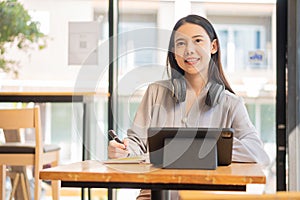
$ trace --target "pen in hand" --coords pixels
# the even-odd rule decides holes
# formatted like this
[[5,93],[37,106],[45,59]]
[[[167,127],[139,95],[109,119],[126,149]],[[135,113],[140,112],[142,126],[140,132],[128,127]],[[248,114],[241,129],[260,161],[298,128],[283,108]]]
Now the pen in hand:
[[[117,142],[121,144],[124,144],[118,137],[114,130],[109,130],[108,133],[111,138]],[[124,150],[128,150],[126,148],[126,146]]]

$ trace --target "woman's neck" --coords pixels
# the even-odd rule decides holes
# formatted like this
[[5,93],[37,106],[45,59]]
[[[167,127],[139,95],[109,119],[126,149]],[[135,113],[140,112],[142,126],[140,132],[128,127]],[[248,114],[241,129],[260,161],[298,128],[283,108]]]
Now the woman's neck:
[[185,78],[187,83],[186,104],[186,113],[184,114],[188,115],[192,106],[195,102],[197,98],[205,86],[207,81],[204,78],[204,77],[198,74],[185,74]]
[[207,83],[207,77],[204,77],[199,74],[185,74],[185,76],[187,83],[187,89],[191,89],[195,92],[196,96],[198,96]]

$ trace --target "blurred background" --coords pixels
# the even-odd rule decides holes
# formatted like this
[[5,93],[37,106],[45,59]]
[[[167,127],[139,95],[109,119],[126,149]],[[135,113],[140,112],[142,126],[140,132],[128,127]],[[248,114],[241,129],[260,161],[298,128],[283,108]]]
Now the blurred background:
[[[267,193],[276,192],[276,143],[275,114],[276,72],[276,0],[218,0],[118,0],[117,5],[115,27],[116,45],[113,77],[114,88],[113,119],[117,132],[123,138],[130,125],[147,85],[153,81],[167,78],[165,67],[168,41],[166,41],[176,21],[180,18],[190,14],[197,14],[208,18],[214,26],[220,39],[223,66],[226,74],[235,92],[244,98],[251,119],[258,131],[271,160],[271,164],[266,170],[268,183],[265,189]],[[109,18],[108,14],[109,6],[109,0],[21,0],[19,1],[28,11],[32,20],[38,22],[39,30],[46,35],[46,46],[42,49],[33,47],[24,51],[16,48],[12,42],[6,52],[6,57],[17,61],[17,74],[0,72],[0,91],[92,91],[98,93],[87,104],[88,135],[88,158],[102,160],[106,159],[108,119],[108,89],[109,79],[108,62]],[[68,163],[82,160],[82,125],[73,113],[82,109],[80,103],[72,103],[42,103],[44,132],[46,141],[61,145],[61,164]],[[0,106],[24,106],[24,103],[8,102]],[[96,78],[88,71],[99,67],[101,71]],[[93,83],[86,86],[81,85],[89,80]],[[127,192],[136,194],[136,191],[128,190]],[[131,84],[129,89],[123,84]],[[137,33],[141,37],[132,37]],[[123,194],[124,190],[120,190],[119,195]],[[143,33],[139,31],[145,29]]]

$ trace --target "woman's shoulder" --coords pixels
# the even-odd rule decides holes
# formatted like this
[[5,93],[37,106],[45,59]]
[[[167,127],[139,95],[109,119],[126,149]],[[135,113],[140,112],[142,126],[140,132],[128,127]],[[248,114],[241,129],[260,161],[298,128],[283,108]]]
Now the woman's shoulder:
[[158,80],[160,81],[156,81],[150,84],[149,83],[148,89],[151,90],[172,90],[172,86],[173,88],[171,81],[169,80]]
[[239,96],[238,95],[231,92],[227,90],[224,90],[224,96],[225,102],[226,100],[228,104],[229,103],[235,105],[238,103],[243,103],[243,98]]
[[172,86],[170,81],[166,80],[160,80],[162,81],[157,81],[152,83],[148,85],[148,88],[145,94],[145,96],[146,96],[154,102],[158,102],[162,103],[162,101],[164,102],[168,102],[172,96]]

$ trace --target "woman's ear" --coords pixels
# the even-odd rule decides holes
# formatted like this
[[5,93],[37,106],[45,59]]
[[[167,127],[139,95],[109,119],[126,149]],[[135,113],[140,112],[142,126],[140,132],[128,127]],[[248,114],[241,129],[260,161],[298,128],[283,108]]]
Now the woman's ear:
[[211,43],[211,54],[215,54],[218,50],[218,46],[217,39],[214,39]]

